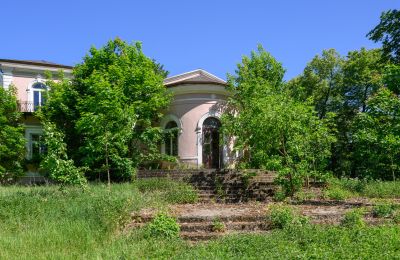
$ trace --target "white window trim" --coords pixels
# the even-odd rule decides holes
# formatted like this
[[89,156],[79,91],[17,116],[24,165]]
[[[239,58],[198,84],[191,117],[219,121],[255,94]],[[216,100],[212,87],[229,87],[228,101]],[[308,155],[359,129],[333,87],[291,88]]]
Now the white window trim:
[[[26,90],[28,95],[28,102],[32,102],[33,103],[33,85],[37,83],[41,83],[45,84],[45,80],[42,79],[41,75],[37,75],[37,77],[31,82],[29,84]],[[47,90],[37,90],[43,92]],[[48,88],[47,84],[46,87]]]
[[30,160],[31,158],[32,160],[32,140],[31,135],[33,134],[37,134],[42,135],[43,133],[43,129],[41,126],[37,126],[25,125],[25,130],[26,148],[26,159]]
[[[178,135],[178,157],[179,157],[180,146],[179,143],[180,136],[183,131],[182,132],[183,127],[182,122],[176,115],[172,114],[168,114],[163,117],[160,123],[160,126],[162,130],[165,130],[165,128],[168,123],[168,122],[173,121],[177,124],[178,130],[179,128]],[[165,144],[163,141],[161,144],[161,152],[162,154],[166,154],[165,148]]]
[[[210,111],[203,115],[199,120],[196,128],[197,138],[197,144],[196,142],[197,148],[197,165],[200,169],[203,165],[202,161],[203,161],[202,155],[203,149],[202,141],[203,135],[202,137],[203,128],[203,124],[206,119],[212,117],[218,119],[221,123],[221,113],[216,111]],[[224,141],[223,147],[222,156],[223,165],[224,164],[225,166],[228,162],[227,160],[228,158],[228,147]]]

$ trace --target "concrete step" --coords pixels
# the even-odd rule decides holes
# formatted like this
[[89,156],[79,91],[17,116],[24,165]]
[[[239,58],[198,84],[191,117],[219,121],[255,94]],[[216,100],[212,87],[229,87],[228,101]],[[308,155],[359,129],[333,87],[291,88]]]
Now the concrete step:
[[[259,221],[251,222],[247,221],[235,222],[229,221],[231,222],[224,222],[220,222],[223,223],[225,227],[224,231],[247,231],[266,230],[268,226],[266,225],[265,221]],[[179,223],[181,230],[181,232],[198,232],[203,231],[214,232],[214,228],[215,224],[212,222],[204,222],[192,223],[188,222],[190,223]]]
[[205,241],[213,239],[215,239],[224,235],[224,233],[220,232],[180,232],[180,237],[183,239],[193,241]]
[[265,216],[261,215],[240,215],[220,216],[210,216],[204,215],[206,216],[179,216],[177,220],[178,220],[178,223],[190,223],[211,222],[215,219],[217,218],[222,222],[256,222],[263,221],[265,220]]

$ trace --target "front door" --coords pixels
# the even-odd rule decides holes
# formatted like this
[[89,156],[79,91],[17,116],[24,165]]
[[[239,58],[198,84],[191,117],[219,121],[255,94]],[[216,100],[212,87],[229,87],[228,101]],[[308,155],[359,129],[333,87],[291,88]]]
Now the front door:
[[220,132],[219,132],[221,124],[219,120],[213,117],[209,117],[204,121],[202,134],[203,138],[202,149],[203,166],[206,168],[221,168],[222,166],[221,159],[222,161],[222,150],[220,144]]

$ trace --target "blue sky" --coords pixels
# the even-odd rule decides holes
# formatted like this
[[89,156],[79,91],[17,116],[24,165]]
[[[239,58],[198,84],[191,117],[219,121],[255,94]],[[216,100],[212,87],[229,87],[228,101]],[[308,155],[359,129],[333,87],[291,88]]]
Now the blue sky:
[[161,62],[172,75],[195,69],[202,68],[224,79],[227,72],[233,73],[242,55],[247,55],[260,43],[277,59],[282,62],[287,71],[285,78],[289,79],[301,73],[307,63],[324,49],[335,48],[343,55],[362,47],[371,48],[379,47],[364,36],[379,22],[380,13],[385,10],[400,8],[400,0],[358,0],[314,1],[310,0],[298,1],[257,1],[253,0],[241,1],[229,0],[183,1],[129,1],[115,0],[111,1],[89,0],[49,1],[14,0],[0,2],[1,17],[0,58],[47,60],[68,65],[79,63],[92,45],[99,47],[117,36],[129,42],[142,41],[145,54]]

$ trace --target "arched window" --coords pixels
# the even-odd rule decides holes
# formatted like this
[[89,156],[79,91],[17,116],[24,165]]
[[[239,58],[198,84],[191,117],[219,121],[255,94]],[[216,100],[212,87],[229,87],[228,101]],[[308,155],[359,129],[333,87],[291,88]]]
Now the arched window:
[[165,154],[172,156],[177,156],[178,154],[178,131],[179,131],[177,123],[174,121],[169,121],[166,125],[165,127],[164,134]]
[[46,85],[40,82],[39,82],[32,84],[33,94],[33,102],[34,110],[36,111],[38,107],[43,105],[45,101],[45,92],[47,88]]

